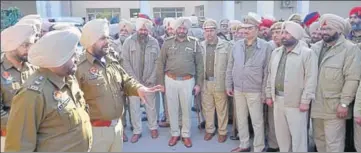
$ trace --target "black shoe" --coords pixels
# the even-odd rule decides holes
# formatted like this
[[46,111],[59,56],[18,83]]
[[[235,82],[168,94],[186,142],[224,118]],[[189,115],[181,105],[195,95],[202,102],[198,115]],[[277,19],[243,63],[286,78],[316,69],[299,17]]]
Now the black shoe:
[[147,117],[142,117],[141,121],[142,120],[143,121],[147,121]]
[[279,152],[279,148],[268,148],[267,147],[266,152]]
[[191,110],[194,112],[199,112],[199,111],[196,107],[192,107]]
[[228,124],[231,125],[233,124],[233,119],[228,119]]
[[239,140],[239,137],[237,136],[230,136],[230,139],[233,140]]
[[202,121],[204,122],[200,122],[202,123],[200,124],[202,129],[205,129],[205,121]]
[[130,130],[133,131],[134,129],[134,127],[132,126],[130,126]]

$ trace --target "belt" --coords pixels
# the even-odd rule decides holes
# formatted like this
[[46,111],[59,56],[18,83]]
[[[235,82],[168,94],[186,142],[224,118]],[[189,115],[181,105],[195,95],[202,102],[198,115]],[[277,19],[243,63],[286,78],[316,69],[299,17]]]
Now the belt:
[[6,134],[6,130],[0,130],[0,136],[4,136],[5,138]]
[[209,81],[215,81],[217,79],[214,77],[207,77],[206,80]]
[[118,122],[117,118],[116,120],[92,120],[91,122],[92,126],[97,127],[104,127],[115,126]]
[[174,80],[188,80],[193,78],[193,76],[191,75],[186,75],[181,77],[171,74],[167,72],[166,75]]
[[275,94],[278,96],[284,96],[284,92],[282,91],[277,91],[276,89]]

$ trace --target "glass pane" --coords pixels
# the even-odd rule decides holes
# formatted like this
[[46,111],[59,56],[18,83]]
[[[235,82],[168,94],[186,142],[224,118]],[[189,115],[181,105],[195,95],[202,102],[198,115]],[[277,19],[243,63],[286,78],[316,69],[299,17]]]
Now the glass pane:
[[184,11],[184,8],[176,8],[176,11]]
[[160,13],[154,13],[154,17],[157,18],[158,17],[162,17]]
[[160,8],[153,8],[153,12],[160,12]]
[[174,13],[162,13],[162,18],[167,17],[176,17],[176,13],[172,12]]
[[162,12],[174,12],[175,10],[175,8],[162,8]]

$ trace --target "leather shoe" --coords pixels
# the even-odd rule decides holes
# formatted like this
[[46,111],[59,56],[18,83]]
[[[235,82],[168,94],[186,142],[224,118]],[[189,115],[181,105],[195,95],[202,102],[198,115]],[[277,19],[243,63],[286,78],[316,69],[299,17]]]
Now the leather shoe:
[[124,131],[123,133],[123,142],[127,142],[128,140],[128,138],[126,134],[125,133]]
[[215,134],[213,133],[206,133],[204,137],[204,140],[207,141],[211,140]]
[[233,140],[239,140],[239,137],[237,136],[230,136],[230,139]]
[[178,136],[172,136],[170,140],[169,141],[168,145],[171,146],[173,146],[177,144],[177,143],[180,139],[180,137]]
[[192,147],[192,142],[190,138],[182,138],[182,141],[185,146],[185,147],[189,148]]
[[151,135],[152,139],[154,139],[158,138],[159,135],[158,130],[151,130]]
[[279,150],[279,148],[268,148],[267,147],[266,152],[278,152]]
[[250,152],[250,148],[242,148],[238,147],[234,149],[230,152]]
[[131,137],[131,142],[134,143],[135,143],[139,140],[142,135],[140,134],[133,134],[132,139]]
[[224,143],[227,139],[227,135],[219,135],[218,138],[218,142],[220,143]]
[[166,127],[170,127],[170,124],[166,122],[160,122],[159,125],[159,127],[163,127],[161,128]]

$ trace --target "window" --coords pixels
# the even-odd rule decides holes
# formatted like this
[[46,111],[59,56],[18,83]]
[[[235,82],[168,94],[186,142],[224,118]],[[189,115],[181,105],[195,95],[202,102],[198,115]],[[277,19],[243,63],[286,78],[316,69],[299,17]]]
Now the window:
[[204,5],[199,5],[201,6],[196,6],[195,9],[195,15],[198,17],[204,17]]
[[153,8],[153,14],[155,18],[158,17],[162,18],[169,17],[176,17],[174,18],[182,17],[184,13],[184,7],[180,7],[182,8]]
[[130,18],[134,18],[137,17],[138,13],[140,13],[140,9],[130,9]]
[[88,21],[93,20],[91,19],[101,18],[105,18],[109,21],[111,21],[112,18],[116,18],[119,19],[120,17],[120,8],[87,8],[86,11],[88,19]]

